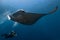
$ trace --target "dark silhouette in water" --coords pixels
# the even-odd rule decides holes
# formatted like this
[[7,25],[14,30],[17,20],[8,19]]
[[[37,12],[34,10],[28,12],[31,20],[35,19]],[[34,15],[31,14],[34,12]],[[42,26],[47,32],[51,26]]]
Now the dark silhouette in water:
[[12,38],[16,36],[16,32],[12,31],[11,33],[7,34],[2,34],[1,37],[8,38]]
[[45,14],[39,14],[35,13],[25,12],[24,10],[20,10],[16,12],[11,15],[9,15],[10,20],[12,20],[19,23],[23,24],[30,25],[34,24],[37,20],[46,15],[51,14],[55,12],[57,12],[55,11],[59,8],[58,7],[57,5],[52,11],[48,12],[48,14],[43,13]]

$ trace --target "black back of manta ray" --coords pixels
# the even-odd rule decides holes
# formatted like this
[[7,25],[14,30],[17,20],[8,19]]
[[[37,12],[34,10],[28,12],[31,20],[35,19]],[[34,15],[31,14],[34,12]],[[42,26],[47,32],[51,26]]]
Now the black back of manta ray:
[[[19,11],[9,16],[12,18],[10,19],[16,22],[29,25],[34,24],[37,20],[46,15],[48,14],[43,14],[31,13],[26,12],[22,11]],[[53,13],[55,11],[56,11],[57,8],[57,6],[55,10],[53,10],[54,11],[50,13]]]
[[11,20],[15,21],[16,22],[29,25],[33,24],[40,18],[45,15],[47,14],[41,14],[29,13],[16,13],[18,14],[14,14],[11,16]]

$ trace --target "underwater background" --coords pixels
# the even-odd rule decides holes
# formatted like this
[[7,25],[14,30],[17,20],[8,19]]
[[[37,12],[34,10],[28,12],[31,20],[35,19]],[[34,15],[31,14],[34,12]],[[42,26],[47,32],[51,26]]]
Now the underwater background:
[[[59,4],[60,1],[58,0],[0,0],[0,35],[5,33],[8,33],[14,30],[17,34],[18,35],[14,38],[8,39],[3,38],[0,36],[0,40],[60,40],[60,10],[59,12],[60,8],[60,4],[59,6],[60,2]],[[43,13],[47,13],[48,14],[47,12],[48,12],[54,8],[56,8],[54,7],[58,6],[58,10],[54,13],[53,14],[47,15],[38,20],[35,24],[31,25],[22,25],[24,24],[13,22],[15,21],[8,20],[7,15],[11,14],[15,12],[20,9],[24,9],[27,13],[28,12],[41,13],[39,14]]]

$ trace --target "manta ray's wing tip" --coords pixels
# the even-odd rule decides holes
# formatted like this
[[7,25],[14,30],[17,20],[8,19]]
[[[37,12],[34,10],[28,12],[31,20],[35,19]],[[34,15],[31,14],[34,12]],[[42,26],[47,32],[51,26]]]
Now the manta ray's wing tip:
[[57,11],[58,7],[57,5],[54,9],[49,12],[51,14]]
[[56,6],[56,9],[58,9],[58,6]]

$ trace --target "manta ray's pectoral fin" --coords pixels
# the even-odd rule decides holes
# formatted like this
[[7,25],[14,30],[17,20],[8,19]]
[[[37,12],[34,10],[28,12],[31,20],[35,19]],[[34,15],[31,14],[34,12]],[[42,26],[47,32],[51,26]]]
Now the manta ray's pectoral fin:
[[54,9],[47,13],[51,14],[57,11],[58,7],[57,5]]

